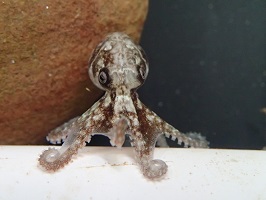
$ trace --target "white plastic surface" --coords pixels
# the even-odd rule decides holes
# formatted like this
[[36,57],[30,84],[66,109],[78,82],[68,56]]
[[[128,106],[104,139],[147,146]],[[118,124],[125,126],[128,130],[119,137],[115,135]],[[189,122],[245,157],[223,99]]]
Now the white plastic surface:
[[168,168],[168,172],[163,180],[159,181],[151,181],[144,178],[134,160],[133,149],[129,148],[118,149],[113,147],[86,147],[72,160],[74,161],[56,173],[47,173],[38,168],[37,163],[38,157],[42,151],[48,148],[47,146],[0,146],[0,199],[6,200],[13,199],[65,199],[123,199],[127,200],[134,199],[150,199],[154,200],[189,199],[239,199],[243,200],[262,199],[266,199],[266,151],[223,150],[209,149],[195,149],[157,148],[155,152],[155,157],[166,161]]

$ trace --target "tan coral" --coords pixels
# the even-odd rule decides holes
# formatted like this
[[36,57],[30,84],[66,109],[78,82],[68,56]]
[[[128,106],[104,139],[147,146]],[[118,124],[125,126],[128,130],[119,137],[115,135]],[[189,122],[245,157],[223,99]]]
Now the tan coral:
[[[105,0],[70,0],[66,1],[58,0],[35,1],[31,0],[19,0],[15,1],[2,1],[0,7],[0,131],[0,144],[38,144],[43,143],[47,132],[68,119],[83,112],[102,94],[90,81],[87,74],[87,63],[92,50],[96,45],[107,33],[117,31],[124,31],[138,41],[147,14],[148,0],[115,0],[111,1]],[[90,93],[85,89],[89,87]]]

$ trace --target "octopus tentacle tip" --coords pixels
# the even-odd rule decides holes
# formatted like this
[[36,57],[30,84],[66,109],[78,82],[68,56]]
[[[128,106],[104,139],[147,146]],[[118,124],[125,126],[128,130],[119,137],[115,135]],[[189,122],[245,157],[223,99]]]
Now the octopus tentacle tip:
[[49,149],[44,151],[42,155],[41,154],[40,159],[44,159],[46,162],[50,163],[55,161],[59,158],[60,154],[60,152],[54,148],[49,148]]
[[48,148],[50,149],[46,150],[40,155],[39,160],[39,164],[41,168],[45,170],[50,172],[54,172],[62,168],[71,161],[71,155],[66,154],[66,155],[60,153],[60,151],[54,148]]
[[164,161],[158,159],[154,159],[154,160],[149,161],[147,166],[144,167],[143,172],[144,176],[150,179],[156,180],[154,179],[159,179],[164,175],[166,174],[168,167]]

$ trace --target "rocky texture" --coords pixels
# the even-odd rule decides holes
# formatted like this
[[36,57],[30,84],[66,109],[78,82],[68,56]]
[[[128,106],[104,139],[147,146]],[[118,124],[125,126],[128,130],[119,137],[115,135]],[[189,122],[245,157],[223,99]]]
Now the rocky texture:
[[28,0],[17,0],[13,1],[0,1],[0,131],[0,144],[43,144],[48,131],[67,120],[85,111],[103,93],[95,88],[88,78],[87,71],[87,64],[91,51],[108,32],[121,31],[126,33],[138,41],[147,12],[148,0],[66,0],[46,0],[42,1]]

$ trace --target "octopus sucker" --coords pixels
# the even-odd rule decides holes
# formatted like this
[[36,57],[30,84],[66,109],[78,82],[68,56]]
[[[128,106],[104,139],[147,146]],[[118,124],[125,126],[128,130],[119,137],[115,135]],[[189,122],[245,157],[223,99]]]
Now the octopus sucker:
[[126,138],[130,138],[130,143],[134,148],[136,160],[144,176],[149,179],[154,180],[162,178],[167,172],[168,167],[164,161],[157,159],[153,159],[153,154],[156,143],[159,146],[168,147],[165,136],[171,139],[181,145],[182,143],[184,147],[201,148],[208,148],[208,143],[206,138],[197,133],[190,133],[186,134],[182,133],[166,122],[142,103],[136,91],[146,80],[149,70],[149,66],[147,58],[143,49],[132,41],[127,34],[116,32],[108,35],[95,49],[89,61],[88,70],[89,77],[96,86],[106,92],[93,106],[80,116],[74,118],[50,132],[46,139],[53,144],[64,142],[62,147],[57,149],[50,148],[42,153],[39,158],[39,164],[45,171],[56,171],[63,167],[70,162],[73,156],[78,153],[78,150],[85,146],[86,142],[89,143],[93,135],[103,135],[109,138],[112,146],[121,147],[125,143]]

